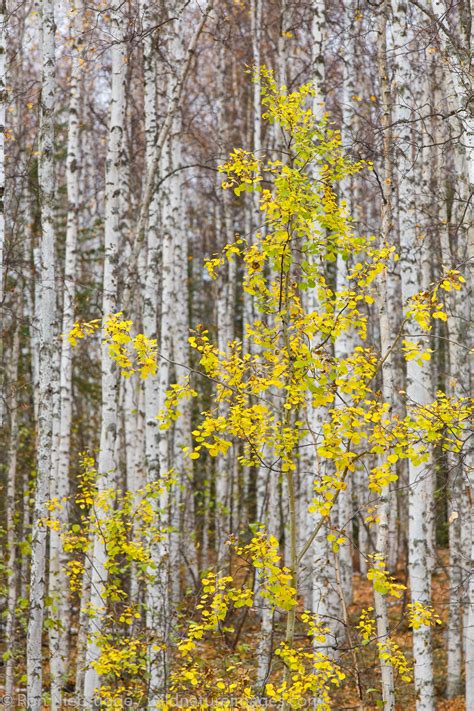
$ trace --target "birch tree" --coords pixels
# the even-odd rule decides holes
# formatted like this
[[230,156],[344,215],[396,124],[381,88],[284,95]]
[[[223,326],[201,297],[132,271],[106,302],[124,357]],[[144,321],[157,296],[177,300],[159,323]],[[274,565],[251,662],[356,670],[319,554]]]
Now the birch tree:
[[[153,704],[163,684],[163,672],[165,664],[165,654],[160,645],[165,636],[164,631],[164,614],[163,605],[167,579],[163,583],[163,567],[159,551],[155,549],[154,561],[155,568],[151,573],[152,577],[146,591],[147,609],[147,626],[153,633],[149,651],[150,692],[149,703]],[[152,338],[157,338],[158,332],[159,297],[159,220],[160,216],[158,194],[151,200],[146,222],[146,252],[147,266],[144,289],[144,302],[143,319],[146,332]],[[156,120],[157,106],[156,62],[153,51],[153,36],[151,29],[155,18],[151,7],[145,1],[141,6],[145,36],[143,44],[144,80],[145,159],[147,172],[152,169],[157,128]],[[160,398],[159,381],[155,379],[148,379],[145,383],[145,452],[148,483],[154,484],[159,480],[160,470],[159,444],[160,438],[156,416],[160,408]],[[159,517],[162,504],[167,503],[158,499],[154,515]]]
[[[120,217],[122,182],[124,117],[125,113],[125,90],[126,50],[124,35],[125,29],[121,3],[115,2],[111,9],[111,28],[113,39],[111,50],[111,87],[105,184],[105,218],[102,305],[103,323],[111,315],[117,312],[121,241],[120,236]],[[117,463],[116,454],[117,438],[118,374],[116,365],[110,356],[107,344],[103,342],[101,356],[101,371],[102,390],[100,447],[98,465],[99,478],[98,483],[99,491],[106,492],[115,487]],[[90,607],[94,614],[90,617],[86,659],[86,670],[84,684],[84,697],[87,708],[91,706],[100,681],[93,664],[98,659],[99,651],[97,640],[102,630],[102,620],[106,610],[107,601],[104,597],[104,587],[107,575],[105,542],[99,533],[93,541]]]
[[[421,165],[413,155],[413,103],[420,105],[412,93],[412,67],[406,48],[418,49],[408,20],[406,4],[399,3],[393,7],[395,44],[397,59],[395,67],[395,117],[398,123],[396,145],[396,156],[398,183],[399,220],[402,298],[406,306],[421,289],[422,259],[421,254],[423,237],[420,233],[417,221],[417,191],[420,183],[417,179]],[[433,474],[423,466],[409,462],[409,533],[409,568],[412,602],[426,605],[431,603],[431,571],[429,565],[428,521],[430,516],[429,479]],[[428,711],[433,708],[434,698],[431,640],[431,628],[423,626],[413,630],[415,670],[415,682],[418,696],[417,709]],[[424,405],[431,401],[430,367],[424,362],[420,364],[419,359],[410,359],[406,367],[406,396],[408,402]],[[413,319],[409,319],[405,327],[406,340],[412,342],[416,340],[419,327]]]
[[449,14],[450,7],[443,0],[431,0],[430,4],[416,2],[416,6],[420,8],[435,24],[452,87],[448,95],[450,103],[454,110],[454,114],[461,125],[462,133],[459,143],[463,150],[467,165],[469,182],[471,189],[474,184],[474,119],[472,105],[472,73],[470,69],[472,58],[471,49],[472,39],[470,13],[467,3],[461,2],[457,11],[457,16],[454,21],[450,21]]
[[[62,333],[70,333],[74,323],[74,308],[77,261],[76,257],[79,225],[80,189],[80,130],[79,125],[81,114],[80,38],[83,8],[80,1],[74,9],[74,23],[71,31],[75,34],[71,63],[66,180],[68,203],[66,238],[62,324]],[[51,659],[51,698],[52,708],[59,708],[61,703],[61,690],[67,669],[69,622],[68,580],[66,574],[67,557],[59,533],[51,528],[50,541],[50,566],[49,593],[53,600],[53,610],[52,617],[54,624],[50,631]],[[54,480],[51,487],[51,498],[59,502],[58,517],[61,526],[67,525],[68,519],[67,501],[69,494],[69,472],[71,437],[72,401],[72,351],[70,341],[63,337],[61,344],[60,365],[59,424],[57,461]]]
[[57,374],[53,372],[54,354],[57,336],[55,267],[55,189],[54,126],[56,106],[55,53],[55,27],[54,3],[47,1],[41,5],[42,61],[42,78],[38,178],[41,200],[41,233],[39,253],[40,262],[38,279],[40,297],[35,316],[39,331],[39,391],[37,472],[31,550],[30,606],[28,624],[27,655],[27,703],[29,711],[38,711],[42,705],[42,664],[42,637],[45,602],[45,593],[47,530],[44,521],[47,516],[47,505],[52,468],[53,388]]
[[[380,239],[381,248],[390,243],[390,239],[393,228],[392,199],[393,170],[392,159],[392,104],[388,72],[387,53],[387,17],[389,9],[388,2],[383,2],[380,8],[378,19],[378,63],[382,110],[381,120],[383,132],[383,186]],[[394,391],[393,356],[391,352],[392,337],[388,313],[390,309],[387,268],[381,276],[378,298],[381,355],[383,364],[382,369],[383,396],[385,401],[391,403]],[[389,485],[385,485],[381,493],[378,508],[378,523],[376,545],[376,552],[383,561],[387,561],[389,528]],[[385,710],[395,709],[395,693],[393,664],[381,658],[382,691]],[[387,599],[378,591],[374,589],[374,599],[377,629],[377,634],[383,645],[389,635],[389,625]]]

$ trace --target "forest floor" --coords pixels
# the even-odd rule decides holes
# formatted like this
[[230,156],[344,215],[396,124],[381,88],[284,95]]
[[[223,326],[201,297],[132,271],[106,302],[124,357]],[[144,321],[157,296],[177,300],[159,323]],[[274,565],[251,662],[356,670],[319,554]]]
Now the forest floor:
[[[437,711],[465,711],[465,701],[463,696],[447,700],[445,696],[447,662],[446,643],[446,625],[448,613],[448,578],[446,566],[447,558],[447,550],[437,550],[437,565],[433,577],[433,607],[444,623],[433,628],[433,646],[434,674]],[[357,655],[361,685],[364,690],[363,708],[367,710],[380,708],[380,682],[377,652],[373,644],[361,649]],[[353,655],[347,652],[340,659],[341,666],[347,677],[343,687],[335,693],[332,705],[333,711],[345,711],[361,709],[355,682]],[[405,653],[411,665],[411,632],[407,624],[407,617],[404,610],[409,599],[406,593],[400,600],[394,600],[389,609],[391,626],[395,631],[393,639]],[[362,609],[373,606],[373,596],[372,585],[365,577],[356,572],[353,579],[354,600],[348,610],[352,623],[352,630],[357,624]],[[209,663],[218,667],[229,654],[229,646],[221,643],[215,639],[202,643],[201,656]],[[397,711],[411,711],[415,709],[414,684],[396,681],[397,699]],[[249,620],[251,628],[241,637],[250,658],[254,656],[258,631],[258,627]],[[407,574],[405,569],[398,569],[396,576],[397,581],[407,586]],[[44,705],[43,711],[48,711],[49,707]],[[66,702],[65,709],[72,707]],[[22,703],[16,708],[25,708]],[[49,675],[46,669],[46,682]]]

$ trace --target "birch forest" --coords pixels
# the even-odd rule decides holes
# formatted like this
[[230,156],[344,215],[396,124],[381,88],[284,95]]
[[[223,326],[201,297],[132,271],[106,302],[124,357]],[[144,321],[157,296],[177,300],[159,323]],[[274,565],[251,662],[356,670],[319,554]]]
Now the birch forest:
[[6,709],[295,709],[474,710],[474,369],[473,270],[474,101],[471,51],[472,9],[468,0],[0,0],[0,705]]

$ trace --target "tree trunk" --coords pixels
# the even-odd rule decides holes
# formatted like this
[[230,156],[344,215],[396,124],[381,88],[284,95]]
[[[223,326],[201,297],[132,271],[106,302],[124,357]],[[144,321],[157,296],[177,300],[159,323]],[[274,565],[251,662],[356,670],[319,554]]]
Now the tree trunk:
[[[122,178],[122,159],[125,107],[126,58],[124,36],[124,20],[121,2],[114,2],[112,10],[111,30],[114,41],[112,45],[112,72],[109,127],[105,182],[105,226],[102,313],[103,324],[111,314],[117,313],[119,264]],[[108,346],[102,343],[102,370],[101,374],[102,390],[100,449],[98,463],[98,482],[99,494],[115,488],[117,466],[116,453],[116,443],[118,427],[117,409],[118,405],[118,368],[109,355]],[[100,681],[97,673],[92,664],[101,654],[97,643],[103,629],[103,621],[106,605],[103,595],[107,577],[106,566],[106,544],[100,533],[96,533],[93,544],[90,605],[95,614],[90,618],[86,658],[86,668],[84,684],[84,700],[86,708],[90,708]],[[99,510],[97,514],[99,529],[106,512]]]
[[30,604],[27,637],[27,705],[29,711],[40,711],[42,702],[42,636],[45,594],[47,530],[44,521],[47,516],[47,505],[52,464],[51,459],[53,420],[53,395],[55,374],[53,368],[55,341],[57,336],[55,266],[55,189],[54,129],[56,81],[55,76],[55,32],[54,3],[50,0],[45,0],[41,6],[42,50],[42,85],[39,148],[39,182],[41,213],[41,227],[39,285],[40,294],[39,309],[35,315],[39,330],[40,351],[39,358],[39,388],[37,472],[31,550]]
[[[71,66],[68,130],[68,142],[66,164],[66,183],[68,200],[62,322],[62,334],[68,334],[73,326],[76,277],[76,258],[79,223],[80,194],[79,190],[81,157],[80,152],[81,79],[80,74],[80,35],[82,28],[82,7],[80,3],[77,8],[77,25],[73,27],[73,43]],[[53,606],[51,615],[54,625],[50,631],[51,663],[51,699],[52,709],[60,709],[62,689],[67,671],[70,604],[66,571],[67,558],[59,531],[52,529],[50,535],[50,569],[49,588]],[[62,338],[60,358],[59,422],[56,480],[51,487],[51,497],[59,501],[59,508],[51,515],[57,519],[62,530],[67,526],[69,515],[68,508],[72,407],[72,348],[68,338]]]
[[[392,105],[388,74],[387,57],[387,24],[388,4],[384,1],[379,11],[378,22],[378,64],[382,110],[381,118],[383,133],[383,190],[381,210],[380,248],[389,243],[393,227],[392,200],[393,167],[392,160]],[[378,298],[380,341],[382,362],[382,390],[384,402],[392,403],[394,386],[393,357],[390,352],[393,341],[390,331],[389,311],[390,307],[387,283],[387,267],[381,275]],[[377,512],[378,522],[376,545],[376,552],[385,563],[388,555],[389,532],[390,489],[387,485],[382,488]],[[383,646],[390,634],[387,603],[387,597],[374,590],[374,602],[378,642]],[[382,682],[382,692],[385,711],[393,711],[395,707],[395,692],[393,666],[390,660],[380,659]]]

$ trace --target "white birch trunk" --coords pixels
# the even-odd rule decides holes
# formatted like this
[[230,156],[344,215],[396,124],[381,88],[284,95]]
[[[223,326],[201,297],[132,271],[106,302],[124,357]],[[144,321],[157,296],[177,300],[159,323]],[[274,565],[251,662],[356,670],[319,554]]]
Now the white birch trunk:
[[465,23],[465,32],[456,38],[456,44],[451,40],[452,32],[447,15],[451,7],[443,0],[431,0],[432,9],[438,20],[438,34],[442,51],[445,57],[447,69],[451,78],[453,91],[448,95],[448,99],[454,111],[455,118],[461,125],[462,135],[457,145],[463,152],[467,167],[470,190],[474,190],[474,111],[472,105],[473,82],[472,77],[472,55],[471,51],[472,35],[468,35],[471,28],[470,23]]
[[[235,306],[235,260],[224,265],[219,274],[217,283],[216,306],[217,343],[219,351],[226,352],[229,343],[234,337],[233,319]],[[224,560],[225,536],[229,531],[227,511],[230,505],[230,479],[232,475],[232,447],[225,456],[221,455],[215,461],[215,546],[218,565]],[[218,198],[214,215],[216,238],[219,249],[223,249],[225,244],[234,242],[228,193],[222,191],[221,179],[216,179],[216,191]],[[219,140],[219,153],[225,154],[226,148],[229,138],[229,128],[226,118],[227,114],[225,104],[226,88],[225,84],[226,70],[225,59],[227,55],[223,46],[219,53],[218,78],[219,82],[216,109]],[[226,415],[228,411],[227,403],[220,403],[219,407],[222,415]]]
[[[447,670],[446,691],[448,698],[454,698],[462,692],[462,681],[463,613],[462,606],[463,580],[461,537],[461,526],[463,510],[463,473],[469,478],[469,472],[462,471],[468,462],[463,462],[458,453],[448,452],[447,457],[449,490],[448,509],[449,567],[449,612],[447,630]],[[465,305],[470,303],[468,290],[461,290],[447,293],[449,319],[446,325],[448,338],[448,392],[457,397],[465,395],[466,383],[469,383],[469,372],[464,341],[466,337],[464,318]],[[461,248],[457,254],[451,254],[448,231],[447,227],[442,227],[441,240],[442,263],[447,268],[456,268],[465,257]],[[447,205],[444,199],[441,206]]]
[[[327,540],[328,530],[327,522],[324,522],[308,553],[307,567],[309,565],[312,582],[312,611],[319,615],[330,630],[327,641],[327,654],[336,656],[342,633],[340,592],[337,585],[335,563],[331,547]],[[324,104],[325,80],[325,49],[327,33],[326,26],[326,0],[312,0],[311,48],[312,52],[312,67],[311,71],[317,94],[313,101],[312,109],[317,122],[323,118],[325,108]],[[315,477],[323,474],[316,450],[316,443],[319,439],[323,423],[327,415],[322,407],[314,408],[310,405],[308,409],[309,441],[310,460],[306,468],[304,488],[308,504],[313,497],[313,486]],[[316,526],[320,525],[320,516],[307,513],[306,541]],[[308,311],[318,310],[319,306],[315,288],[309,292]],[[338,518],[338,508],[334,507],[331,517]],[[320,259],[320,270],[324,271],[323,261]]]
[[[418,602],[428,606],[431,601],[431,571],[429,565],[431,549],[429,538],[430,498],[429,493],[431,488],[427,479],[434,474],[423,465],[416,465],[409,461],[409,567],[412,603]],[[404,185],[407,181],[402,179],[402,189],[403,195],[400,200],[400,221],[402,273],[402,290],[404,302],[420,290],[419,274],[420,266],[416,255],[419,249],[411,220],[414,213],[413,201],[416,195],[414,184]],[[434,697],[431,640],[431,629],[425,625],[413,631],[415,671],[415,682],[418,694],[417,709],[421,711],[430,711],[434,706]],[[430,403],[431,395],[429,366],[419,366],[415,359],[407,362],[407,385],[406,389],[408,402],[422,405]],[[420,328],[409,323],[406,329],[406,335],[409,340],[414,340]]]
[[[251,138],[254,152],[256,156],[261,157],[262,150],[261,109],[261,83],[257,75],[253,84],[253,91],[250,124]],[[262,21],[262,6],[263,0],[251,0],[250,7],[251,32],[253,65],[256,70],[260,69],[261,59]],[[260,215],[258,193],[252,194],[246,205],[247,213],[246,238],[252,243],[254,232],[259,223],[258,216]],[[254,304],[251,296],[244,291],[243,298],[243,324],[254,322]],[[250,348],[250,343],[246,337],[244,325],[243,341],[244,353]]]
[[[168,655],[167,648],[170,619],[169,563],[170,549],[170,537],[167,531],[152,548],[152,580],[148,583],[147,600],[148,627],[153,630],[154,636],[153,654],[149,661],[149,669],[150,679],[148,705],[150,709],[154,708],[167,683],[168,669]],[[162,217],[162,261],[161,265],[162,287],[160,310],[160,366],[158,378],[158,411],[163,408],[167,389],[170,383],[170,362],[172,358],[172,333],[174,318],[174,312],[172,300],[174,271],[173,266],[174,249],[170,200],[163,188],[161,203]],[[158,446],[157,450],[159,481],[163,482],[157,503],[156,518],[156,525],[160,527],[168,527],[170,523],[170,497],[166,482],[166,478],[170,470],[170,430],[158,431]],[[171,164],[170,157],[171,146],[168,144],[162,156],[162,171],[164,175],[169,173]]]
[[[180,143],[181,124],[178,113],[174,122],[173,138],[170,142],[170,166],[173,171],[177,170],[169,180],[170,204],[171,209],[169,228],[172,232],[172,254],[170,265],[172,272],[172,291],[168,294],[163,293],[163,300],[167,302],[166,309],[175,316],[169,330],[172,341],[172,358],[174,365],[175,380],[178,381],[190,374],[186,367],[189,361],[189,351],[187,341],[189,330],[187,287],[187,264],[182,262],[187,259],[188,250],[187,236],[182,228],[181,201],[181,192],[183,188],[181,180],[181,147]],[[184,403],[181,409],[182,414],[175,425],[169,447],[170,465],[174,470],[179,486],[173,486],[170,495],[170,551],[169,556],[171,589],[170,608],[174,610],[179,600],[180,593],[181,571],[180,539],[184,517],[183,507],[190,492],[188,486],[185,493],[181,488],[186,480],[185,467],[188,466],[183,455],[182,447],[191,445],[191,432],[189,403]],[[175,37],[175,60],[180,61],[180,49]],[[187,542],[191,552],[191,541]]]
[[[460,186],[459,203],[451,216],[456,228],[456,238],[452,243],[452,262],[464,275],[466,282],[461,290],[452,293],[453,307],[453,317],[451,322],[453,333],[449,340],[450,356],[455,363],[450,368],[451,383],[454,393],[459,396],[472,397],[474,386],[474,312],[472,303],[474,280],[474,232],[472,220],[466,219],[465,206],[472,195],[472,185],[466,185],[463,179],[467,176],[466,157],[462,148],[458,146],[455,155],[455,167]],[[465,680],[465,697],[466,709],[474,708],[474,486],[474,451],[472,428],[468,423],[463,439],[465,443],[456,470],[460,478],[460,494],[458,500],[458,507],[459,518],[454,522],[460,524],[458,550],[453,552],[453,557],[459,560],[463,585],[461,600],[456,599],[456,570],[451,586],[454,596],[451,620],[460,601],[464,609],[462,618]],[[460,656],[459,639],[454,636],[461,625],[453,618],[454,628],[451,637],[452,643],[448,647],[457,664]],[[456,673],[450,677],[454,665],[450,667],[448,655],[448,692],[454,692],[458,687],[457,681],[459,674],[455,666]],[[453,688],[449,688],[450,680]]]
[[[405,303],[421,289],[421,242],[416,220],[418,192],[421,181],[419,177],[419,161],[414,163],[412,123],[412,106],[417,104],[417,97],[413,97],[413,90],[420,87],[420,82],[414,82],[413,69],[417,62],[408,50],[416,51],[417,47],[412,34],[412,20],[407,17],[408,9],[405,2],[398,2],[394,8],[394,30],[397,60],[395,67],[395,118],[399,123],[397,127],[397,157],[399,202],[400,260],[402,295]],[[412,603],[431,604],[431,582],[429,530],[430,492],[429,477],[434,475],[429,468],[409,462],[408,466],[409,482],[409,499],[408,503],[409,521],[409,572]],[[422,626],[413,631],[413,647],[415,686],[417,695],[417,711],[431,711],[434,707],[434,693],[432,660],[431,627]],[[430,364],[419,365],[414,358],[406,363],[406,392],[407,402],[423,405],[431,401]],[[405,330],[407,340],[417,341],[419,326],[410,319]]]
[[[378,65],[381,97],[383,110],[382,114],[383,142],[383,176],[384,193],[382,197],[380,242],[382,247],[389,243],[393,227],[392,208],[392,185],[393,181],[392,158],[392,108],[387,65],[387,21],[388,7],[385,1],[379,10],[378,25]],[[389,354],[393,342],[390,330],[389,312],[390,308],[387,280],[387,268],[380,276],[378,301],[381,359],[385,358],[382,368],[382,391],[384,401],[391,403],[393,398],[394,379],[393,368],[393,356]],[[377,512],[378,522],[376,545],[376,552],[385,563],[388,553],[389,529],[390,489],[387,484],[381,491]],[[395,707],[395,695],[393,665],[390,660],[380,659],[382,682],[382,692],[385,711],[393,711]],[[374,589],[374,601],[378,642],[383,644],[390,634],[386,597]]]
[[324,97],[325,65],[324,54],[326,39],[325,13],[326,9],[325,0],[312,0],[311,8],[312,12],[311,39],[312,46],[311,51],[312,66],[311,73],[318,94],[315,98],[312,109],[317,121],[321,120],[324,112]]
[[91,590],[90,582],[91,580],[91,572],[92,560],[89,554],[85,559],[80,600],[80,605],[78,621],[76,645],[75,686],[76,696],[81,697],[84,684],[86,666],[87,636],[89,619],[88,614],[88,608],[90,600]]
[[[76,273],[76,257],[79,223],[80,194],[79,190],[80,170],[80,129],[79,125],[81,108],[80,48],[77,40],[82,27],[82,5],[80,0],[76,8],[77,26],[72,28],[75,35],[71,63],[67,156],[66,161],[66,181],[68,204],[66,231],[66,250],[65,254],[62,329],[63,334],[69,333],[74,323],[74,308]],[[61,689],[67,673],[69,618],[68,580],[66,574],[67,559],[59,533],[52,530],[50,536],[50,595],[53,601],[52,617],[54,625],[50,632],[51,656],[51,702],[53,710],[59,708],[61,703]],[[68,524],[68,513],[70,442],[72,411],[72,348],[68,338],[62,338],[60,358],[59,423],[56,480],[51,493],[60,501],[57,517],[62,529]]]
[[[148,708],[154,708],[165,685],[167,653],[164,645],[166,641],[166,617],[168,606],[168,585],[167,560],[163,560],[166,553],[166,545],[154,543],[152,547],[153,567],[150,571],[150,579],[146,586],[147,627],[151,634],[151,640],[148,652],[148,672],[150,676],[148,704]],[[147,267],[144,291],[144,307],[143,316],[145,333],[152,338],[158,338],[158,316],[161,310],[159,299],[159,251],[160,247],[159,226],[159,211],[158,192],[150,202],[146,222],[146,249]],[[160,395],[164,369],[167,387],[169,363],[161,359],[158,377],[145,380],[145,452],[148,483],[156,485],[160,478],[160,467],[163,462],[163,455],[159,456],[161,436],[156,418],[164,399]],[[143,45],[144,71],[144,95],[146,163],[148,173],[153,169],[154,147],[157,134],[156,113],[156,69],[151,36],[148,32],[153,23],[153,13],[151,5],[147,2],[142,2],[143,24],[146,33]],[[159,498],[155,500],[155,525],[159,526],[167,506],[167,497],[164,491]],[[159,352],[163,354],[163,344],[161,343]],[[169,259],[164,251],[162,258]],[[165,356],[170,357],[171,348]]]
[[[251,18],[252,50],[254,67],[258,71],[261,64],[262,19],[263,0],[251,0],[250,8]],[[256,155],[260,157],[262,147],[261,110],[261,85],[260,81],[257,77],[253,84],[253,150]]]
[[50,0],[45,0],[41,6],[42,50],[42,80],[39,173],[39,183],[42,227],[40,247],[40,262],[39,285],[41,297],[36,317],[39,329],[40,350],[39,365],[38,451],[37,460],[37,473],[32,535],[31,556],[30,604],[27,637],[27,705],[29,711],[40,711],[42,703],[42,635],[45,598],[46,554],[47,532],[44,521],[47,515],[47,504],[51,471],[51,450],[52,446],[54,373],[53,366],[56,331],[55,239],[54,210],[55,195],[54,128],[56,82],[55,77],[55,32],[54,3]]
[[[109,316],[117,311],[119,264],[122,176],[122,148],[125,112],[125,90],[126,62],[124,36],[124,19],[121,13],[122,3],[115,1],[112,8],[111,31],[114,41],[112,45],[112,70],[109,131],[106,164],[105,187],[105,231],[102,310],[104,323]],[[118,368],[110,358],[107,345],[102,344],[102,391],[100,448],[98,464],[98,482],[99,492],[107,491],[115,485],[117,463],[116,458],[118,383]],[[86,708],[90,708],[100,681],[97,673],[92,665],[101,652],[97,644],[97,636],[101,635],[105,608],[103,593],[106,582],[106,553],[105,542],[100,534],[96,534],[93,542],[90,604],[94,614],[90,619],[86,658],[86,669],[84,683],[84,701]],[[105,512],[97,511],[99,523]]]
[[[229,507],[229,482],[231,473],[230,461],[231,457],[230,452],[223,456],[219,456],[215,463],[215,545],[217,566],[221,566],[224,562],[225,548],[225,537],[229,532],[227,511]],[[229,340],[229,317],[227,293],[228,285],[226,271],[220,274],[217,286],[218,292],[216,300],[216,313],[217,343],[219,351],[226,353]],[[221,205],[219,203],[215,212],[216,234],[225,234]],[[220,412],[224,417],[228,411],[227,403],[220,403]],[[222,189],[218,181],[216,188],[218,190]]]
[[[196,580],[197,572],[197,561],[194,534],[195,529],[194,484],[192,461],[184,456],[183,448],[190,448],[192,444],[191,429],[191,401],[185,400],[181,408],[181,415],[175,423],[174,436],[174,465],[180,484],[176,492],[176,503],[178,507],[173,524],[179,527],[176,536],[178,547],[175,563],[179,567],[184,564],[187,579]],[[176,378],[178,382],[189,377],[189,320],[188,233],[187,229],[178,227],[179,222],[176,226],[176,239],[174,256],[175,276],[174,280],[176,313],[175,330],[173,336],[173,349],[176,366]],[[175,602],[179,602],[180,591],[178,586],[173,596]],[[175,579],[179,584],[179,575],[175,575]],[[178,188],[180,195],[182,183]]]
[[[352,585],[353,572],[352,553],[352,522],[353,518],[352,501],[352,481],[348,476],[345,489],[341,490],[338,499],[338,528],[343,534],[347,534],[346,540],[339,548],[338,554],[339,560],[340,581],[342,588],[341,593],[344,597],[347,604],[351,603],[353,594]],[[334,346],[334,354],[337,361],[346,359],[353,351],[353,334],[345,331],[336,338]],[[342,291],[348,288],[347,271],[347,263],[339,253],[337,259],[337,274],[336,291]]]

